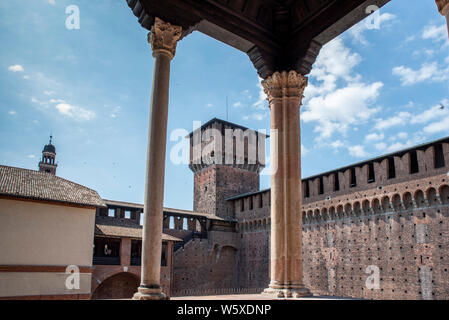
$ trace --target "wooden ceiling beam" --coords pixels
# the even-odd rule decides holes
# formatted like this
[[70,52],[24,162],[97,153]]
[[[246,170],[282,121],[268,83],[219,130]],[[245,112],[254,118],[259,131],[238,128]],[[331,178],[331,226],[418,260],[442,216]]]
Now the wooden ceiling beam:
[[149,30],[156,16],[163,20],[183,27],[183,37],[194,30],[198,30],[247,54],[262,78],[266,78],[276,71],[295,70],[305,75],[309,73],[322,45],[331,40],[367,16],[365,12],[368,5],[376,5],[380,8],[391,0],[126,0],[143,27]]

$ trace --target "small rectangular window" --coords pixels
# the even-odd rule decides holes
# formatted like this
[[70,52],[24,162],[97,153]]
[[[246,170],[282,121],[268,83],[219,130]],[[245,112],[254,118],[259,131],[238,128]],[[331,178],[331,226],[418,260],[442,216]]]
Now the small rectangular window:
[[339,175],[338,172],[334,174],[334,191],[339,191],[340,189],[339,179]]
[[417,156],[417,152],[418,151],[414,150],[410,152],[410,174],[414,174],[419,172],[419,168]]
[[309,198],[310,197],[309,182],[307,181],[305,181],[305,198]]
[[352,187],[356,187],[356,177],[355,168],[351,168],[350,171],[350,185],[351,189]]
[[320,196],[322,194],[324,194],[324,186],[323,177],[320,177],[319,180],[319,192]]
[[372,162],[368,164],[368,183],[372,183],[375,182],[375,177],[374,166],[374,162],[373,164]]
[[387,179],[392,179],[396,178],[395,167],[394,159],[393,157],[389,157],[388,159],[387,157]]
[[108,209],[108,216],[111,217],[115,217],[115,209]]
[[260,194],[259,201],[259,208],[262,208],[263,206],[263,194]]
[[251,195],[249,198],[249,210],[253,210],[253,198]]
[[434,165],[435,169],[444,167],[445,165],[445,161],[444,157],[443,148],[442,144],[438,144],[434,146]]
[[240,211],[243,212],[244,210],[244,201],[243,197],[240,201]]
[[125,217],[126,219],[130,219],[131,217],[131,211],[127,210],[125,212]]

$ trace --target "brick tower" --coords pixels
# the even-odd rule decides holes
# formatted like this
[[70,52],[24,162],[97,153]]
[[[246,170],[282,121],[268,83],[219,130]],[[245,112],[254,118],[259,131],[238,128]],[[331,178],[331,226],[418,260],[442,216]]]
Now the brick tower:
[[55,175],[56,175],[57,163],[56,165],[55,159],[56,155],[56,151],[55,147],[52,143],[52,136],[50,136],[50,139],[49,144],[45,145],[43,150],[42,153],[42,159],[39,163],[39,171],[49,173]]
[[230,122],[214,118],[190,134],[190,168],[194,173],[194,211],[213,214],[223,218],[232,217],[233,211],[228,208],[226,199],[241,194],[259,191],[259,174],[265,166],[265,140],[267,135]]

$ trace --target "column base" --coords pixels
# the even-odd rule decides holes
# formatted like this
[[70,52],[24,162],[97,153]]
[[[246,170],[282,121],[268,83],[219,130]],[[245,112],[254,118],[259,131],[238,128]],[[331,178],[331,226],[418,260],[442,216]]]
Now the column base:
[[307,288],[303,285],[291,285],[285,284],[287,285],[271,285],[262,292],[262,295],[267,295],[272,296],[276,298],[294,298],[309,297],[313,296],[313,295],[308,288]]
[[135,300],[169,300],[169,299],[161,290],[161,288],[151,288],[139,287],[137,293],[135,293],[132,299]]

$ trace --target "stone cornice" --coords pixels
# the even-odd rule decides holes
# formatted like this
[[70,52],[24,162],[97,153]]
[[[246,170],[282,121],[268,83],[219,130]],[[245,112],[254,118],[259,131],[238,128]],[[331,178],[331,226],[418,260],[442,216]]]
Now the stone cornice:
[[148,41],[151,45],[153,51],[153,55],[159,53],[164,53],[169,55],[172,60],[175,55],[177,43],[181,37],[182,33],[182,29],[180,26],[176,26],[166,22],[156,17],[150,33],[148,35]]
[[308,78],[292,70],[288,72],[284,71],[280,72],[276,72],[271,76],[266,79],[267,80],[262,81],[262,85],[270,103],[273,99],[288,98],[298,98],[302,99],[304,90],[308,82]]
[[449,13],[449,0],[436,0],[436,3],[438,7],[439,12],[444,16],[447,16]]

